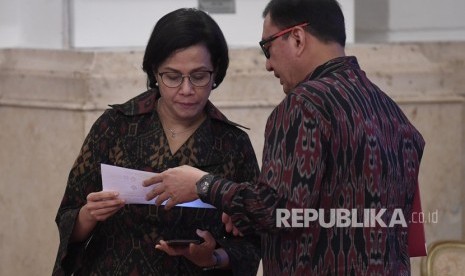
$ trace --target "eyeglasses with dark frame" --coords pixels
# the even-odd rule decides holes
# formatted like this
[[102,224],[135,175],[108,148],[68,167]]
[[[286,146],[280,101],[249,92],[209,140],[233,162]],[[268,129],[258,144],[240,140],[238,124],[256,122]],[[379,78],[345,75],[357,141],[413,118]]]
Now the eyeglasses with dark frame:
[[178,72],[164,72],[158,73],[164,85],[170,88],[176,88],[180,86],[186,77],[192,85],[196,87],[203,87],[207,86],[210,82],[213,71],[197,71],[187,75],[184,75]]
[[270,58],[269,47],[265,47],[265,45],[286,34],[294,29],[294,28],[299,27],[303,27],[309,25],[309,23],[302,23],[290,27],[276,33],[267,38],[260,41],[259,44],[266,58],[268,59]]

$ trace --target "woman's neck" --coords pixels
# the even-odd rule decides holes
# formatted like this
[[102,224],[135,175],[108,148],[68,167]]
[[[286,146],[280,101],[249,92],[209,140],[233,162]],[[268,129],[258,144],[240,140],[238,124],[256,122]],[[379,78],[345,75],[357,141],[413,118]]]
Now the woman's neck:
[[205,111],[192,118],[184,120],[178,120],[174,117],[167,114],[165,103],[161,97],[157,103],[157,111],[159,115],[161,122],[166,134],[171,138],[175,139],[178,137],[189,137],[201,124],[205,120],[206,116]]

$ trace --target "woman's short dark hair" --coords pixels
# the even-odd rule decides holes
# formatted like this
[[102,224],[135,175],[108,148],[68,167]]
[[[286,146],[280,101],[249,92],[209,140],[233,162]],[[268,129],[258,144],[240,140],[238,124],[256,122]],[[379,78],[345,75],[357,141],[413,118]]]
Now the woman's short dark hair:
[[263,12],[263,18],[269,13],[272,21],[275,25],[283,29],[297,24],[306,22],[310,24],[306,29],[313,35],[323,42],[336,42],[345,47],[346,38],[344,16],[338,2],[335,0],[271,0],[267,5]]
[[177,50],[200,44],[205,45],[211,56],[211,61],[215,71],[214,88],[218,87],[224,78],[229,64],[228,47],[222,31],[216,22],[206,13],[200,10],[192,8],[183,8],[171,12],[165,15],[156,23],[145,50],[142,68],[147,75],[147,84],[149,88],[154,88],[157,81],[154,74],[158,67]]

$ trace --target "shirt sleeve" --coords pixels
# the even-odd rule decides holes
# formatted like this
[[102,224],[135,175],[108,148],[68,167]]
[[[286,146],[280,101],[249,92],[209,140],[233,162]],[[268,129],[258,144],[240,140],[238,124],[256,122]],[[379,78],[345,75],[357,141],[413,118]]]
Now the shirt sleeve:
[[59,231],[60,241],[53,275],[68,275],[72,273],[80,263],[87,242],[70,243],[70,238],[80,209],[86,202],[86,196],[90,193],[102,190],[100,167],[100,163],[105,162],[103,152],[107,152],[108,144],[109,124],[110,118],[105,112],[94,124],[85,139],[78,156],[69,174],[67,185],[59,208],[55,220]]
[[234,222],[241,232],[248,233],[254,230],[265,231],[276,231],[276,209],[281,208],[291,209],[296,208],[310,208],[317,205],[326,164],[325,163],[329,131],[329,121],[321,114],[321,110],[308,99],[291,93],[272,113],[268,119],[265,134],[265,143],[263,151],[263,158],[262,169],[257,185],[250,182],[237,183],[226,179],[215,178],[206,196],[202,199],[231,215]]

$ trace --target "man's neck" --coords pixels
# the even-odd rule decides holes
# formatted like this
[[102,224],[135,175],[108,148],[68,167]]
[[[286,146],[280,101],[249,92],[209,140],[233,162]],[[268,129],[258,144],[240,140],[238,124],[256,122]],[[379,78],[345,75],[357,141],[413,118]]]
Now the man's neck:
[[328,61],[332,60],[336,58],[345,56],[345,51],[344,47],[337,43],[320,43],[313,44],[312,50],[310,51],[310,55],[308,59],[311,61],[309,65],[309,72],[313,72],[317,67],[328,62]]

